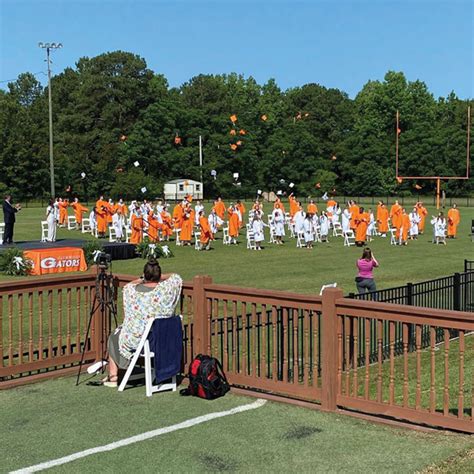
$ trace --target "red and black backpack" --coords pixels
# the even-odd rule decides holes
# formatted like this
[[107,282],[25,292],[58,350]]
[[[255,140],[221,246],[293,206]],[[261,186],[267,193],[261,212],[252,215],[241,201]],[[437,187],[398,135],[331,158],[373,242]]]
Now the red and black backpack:
[[231,389],[224,372],[221,364],[218,359],[206,355],[198,354],[189,365],[188,379],[189,377],[189,387],[180,391],[180,395],[191,395],[210,400],[223,396]]

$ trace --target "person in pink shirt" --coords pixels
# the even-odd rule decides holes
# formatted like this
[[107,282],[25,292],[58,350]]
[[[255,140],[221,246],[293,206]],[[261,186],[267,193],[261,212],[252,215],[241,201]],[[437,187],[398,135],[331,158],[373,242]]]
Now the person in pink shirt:
[[376,285],[373,276],[373,269],[379,265],[372,252],[367,246],[364,250],[361,258],[357,260],[356,264],[358,271],[357,277],[355,279],[356,284],[359,295],[367,291],[369,292],[376,291]]

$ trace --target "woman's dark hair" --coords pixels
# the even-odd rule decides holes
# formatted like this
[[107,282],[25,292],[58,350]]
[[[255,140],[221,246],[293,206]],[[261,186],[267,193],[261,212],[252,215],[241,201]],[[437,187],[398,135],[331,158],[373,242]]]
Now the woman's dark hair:
[[362,259],[368,260],[372,260],[372,253],[370,248],[367,247],[363,249]]
[[157,260],[153,258],[151,258],[145,265],[144,267],[143,274],[146,281],[153,282],[159,282],[161,278],[161,268]]

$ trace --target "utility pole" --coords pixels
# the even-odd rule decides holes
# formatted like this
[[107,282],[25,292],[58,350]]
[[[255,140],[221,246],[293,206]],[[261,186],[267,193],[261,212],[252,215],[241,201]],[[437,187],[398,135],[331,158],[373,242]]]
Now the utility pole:
[[203,173],[202,168],[203,164],[202,145],[202,137],[200,134],[199,139],[199,152],[200,170],[200,180],[202,184],[203,182]]
[[41,42],[37,45],[41,48],[46,49],[47,59],[46,59],[48,71],[48,92],[49,114],[49,141],[50,163],[50,174],[51,192],[51,196],[54,200],[55,196],[55,190],[54,167],[53,142],[53,131],[52,108],[52,103],[51,80],[51,71],[50,66],[51,62],[50,57],[50,51],[56,49],[62,48],[62,43],[43,43]]

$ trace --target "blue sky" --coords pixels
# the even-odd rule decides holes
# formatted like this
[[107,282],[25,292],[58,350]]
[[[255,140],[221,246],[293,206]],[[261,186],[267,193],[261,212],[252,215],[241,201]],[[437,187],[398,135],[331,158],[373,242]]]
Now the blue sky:
[[17,0],[0,0],[0,87],[6,88],[6,81],[25,71],[39,73],[37,78],[44,82],[44,52],[37,47],[39,41],[62,42],[65,48],[54,53],[54,74],[74,65],[78,58],[120,49],[142,55],[151,69],[166,76],[171,86],[178,86],[197,74],[237,72],[253,76],[260,84],[273,77],[283,89],[314,82],[344,90],[353,98],[368,79],[382,79],[387,70],[403,71],[409,80],[423,79],[436,97],[445,96],[454,90],[460,98],[474,98],[474,0],[436,1],[419,0],[409,1],[374,0],[330,1],[223,1],[219,2],[187,1],[73,0],[69,1]]

